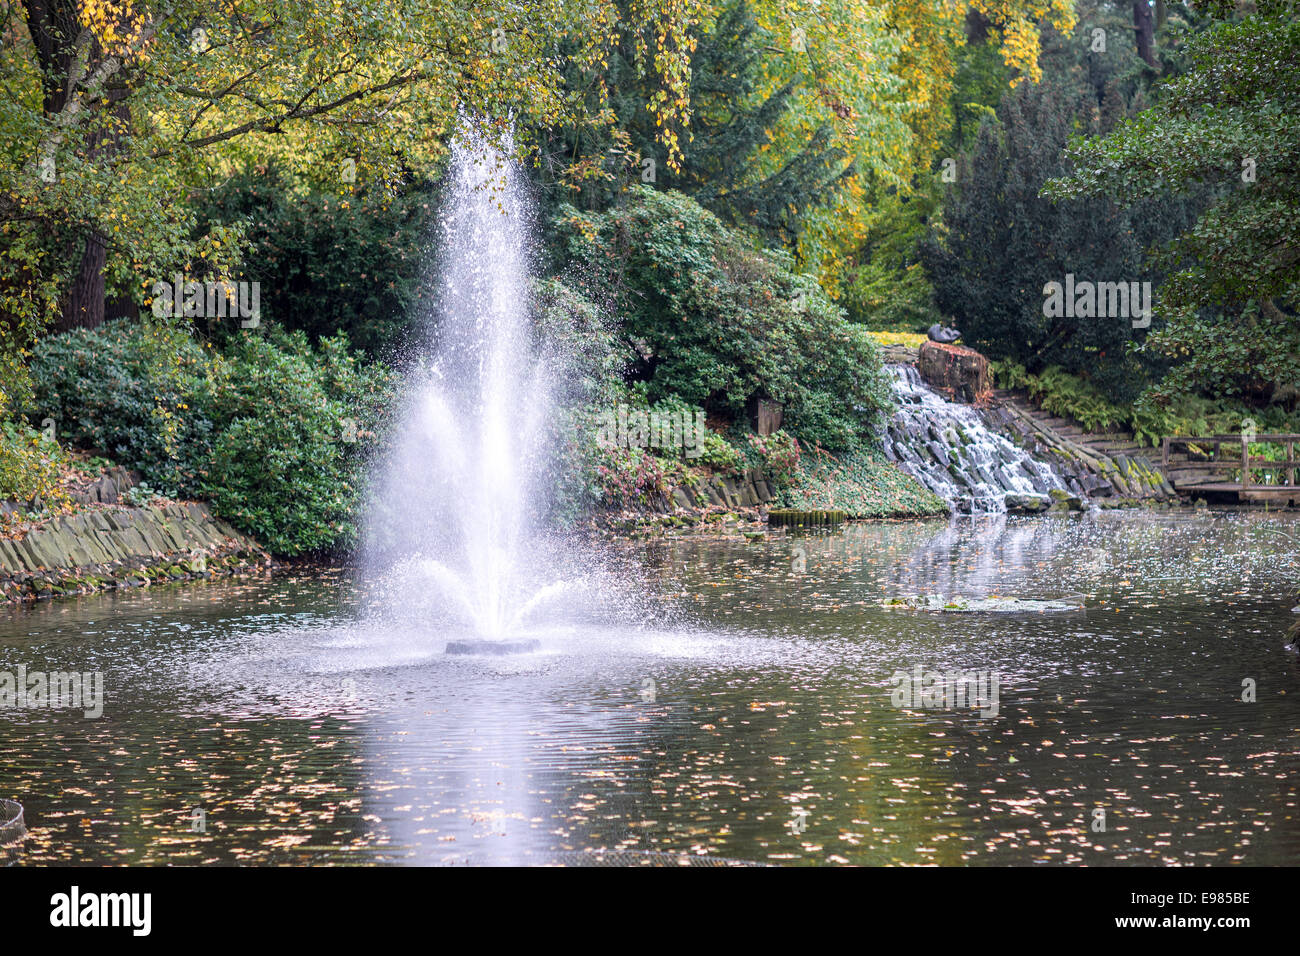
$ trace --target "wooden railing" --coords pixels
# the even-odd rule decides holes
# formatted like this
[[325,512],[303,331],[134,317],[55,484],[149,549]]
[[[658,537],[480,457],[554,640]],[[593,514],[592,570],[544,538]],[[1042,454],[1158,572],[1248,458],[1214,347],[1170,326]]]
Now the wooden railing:
[[[1211,474],[1240,470],[1239,482],[1226,482],[1244,495],[1295,492],[1297,470],[1300,466],[1295,455],[1296,446],[1300,441],[1300,434],[1288,433],[1165,437],[1162,442],[1162,468],[1167,475],[1171,468],[1178,471],[1201,471]],[[1275,460],[1250,455],[1250,445],[1261,443],[1280,444],[1286,446],[1286,460]],[[1170,462],[1170,451],[1175,445],[1188,448],[1189,461]],[[1251,471],[1264,471],[1273,475],[1273,481],[1255,482]],[[1207,456],[1201,460],[1190,460],[1193,449]]]

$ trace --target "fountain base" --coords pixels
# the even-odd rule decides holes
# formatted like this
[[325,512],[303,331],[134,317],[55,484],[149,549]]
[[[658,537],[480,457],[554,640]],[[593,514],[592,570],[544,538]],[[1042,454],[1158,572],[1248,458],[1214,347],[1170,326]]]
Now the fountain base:
[[446,653],[450,655],[503,655],[534,652],[540,648],[540,642],[534,639],[522,639],[520,640],[470,640],[452,641],[447,644]]

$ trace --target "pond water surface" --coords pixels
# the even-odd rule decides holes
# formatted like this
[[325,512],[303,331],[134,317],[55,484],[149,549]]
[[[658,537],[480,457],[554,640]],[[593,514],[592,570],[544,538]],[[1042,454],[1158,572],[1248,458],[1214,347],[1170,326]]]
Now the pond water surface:
[[[665,539],[617,546],[641,564],[669,622],[634,628],[578,625],[539,631],[540,653],[500,658],[446,657],[445,636],[358,622],[369,593],[341,574],[215,582],[96,596],[7,612],[0,620],[0,669],[103,671],[105,714],[95,721],[74,710],[0,710],[0,795],[23,802],[30,834],[13,856],[21,864],[537,863],[691,857],[787,864],[1284,864],[1300,860],[1295,774],[1300,750],[1300,665],[1284,644],[1300,568],[1295,516],[1179,512],[858,524],[823,534]],[[894,707],[892,674],[923,670],[987,670],[1000,676],[999,714]],[[1068,615],[982,616],[884,610],[882,599],[919,593],[974,597],[1083,595],[1086,611]]]

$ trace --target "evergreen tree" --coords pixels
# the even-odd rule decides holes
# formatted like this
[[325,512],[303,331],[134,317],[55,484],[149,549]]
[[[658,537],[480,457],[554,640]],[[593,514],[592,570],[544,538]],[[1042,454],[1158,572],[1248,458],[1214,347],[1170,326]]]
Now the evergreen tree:
[[1148,204],[1153,192],[1210,193],[1216,201],[1157,258],[1172,271],[1158,301],[1168,324],[1153,336],[1149,347],[1181,361],[1170,383],[1178,390],[1247,395],[1261,401],[1294,402],[1300,363],[1300,191],[1294,172],[1300,152],[1300,86],[1295,65],[1300,52],[1300,27],[1287,0],[1272,0],[1243,17],[1229,4],[1208,12],[1225,20],[1207,26],[1185,48],[1185,73],[1164,86],[1155,105],[1101,139],[1079,140],[1070,145],[1070,174],[1049,186],[1049,193],[1065,200],[1102,195],[1124,203]]
[[827,125],[814,130],[803,148],[771,175],[760,175],[755,158],[784,113],[792,107],[799,80],[788,81],[766,97],[760,95],[762,59],[778,41],[757,24],[749,0],[733,0],[723,7],[712,27],[700,36],[691,61],[690,95],[692,115],[679,170],[670,169],[658,144],[655,118],[646,108],[652,82],[637,65],[632,41],[621,44],[611,58],[608,75],[609,102],[617,121],[604,136],[581,139],[574,133],[552,134],[549,151],[557,161],[543,164],[540,179],[553,216],[562,203],[592,211],[610,208],[628,185],[643,182],[688,194],[728,224],[742,227],[766,241],[792,248],[807,210],[827,200],[838,182],[853,172],[842,152],[831,144],[832,132]]
[[1045,183],[1067,171],[1063,151],[1073,134],[1083,131],[1103,133],[1145,101],[1139,64],[1131,47],[1115,50],[1108,60],[1096,57],[1090,41],[1097,23],[1109,24],[1116,12],[1103,5],[1091,19],[1084,15],[1075,34],[1050,41],[1044,59],[1044,81],[1038,85],[1022,84],[1004,96],[995,116],[985,118],[972,150],[959,159],[957,177],[946,198],[940,227],[922,249],[922,258],[934,284],[936,305],[962,329],[967,342],[995,359],[1016,361],[1035,373],[1053,365],[1089,378],[1113,397],[1131,401],[1164,366],[1158,357],[1136,355],[1129,346],[1147,336],[1129,317],[1044,315],[1045,286],[1073,275],[1076,282],[1160,282],[1164,274],[1143,259],[1143,251],[1172,237],[1189,222],[1201,197],[1176,198],[1161,192],[1126,210],[1101,197],[1082,197],[1058,204],[1039,195]]
[[681,174],[670,179],[669,185],[686,193],[727,222],[748,227],[766,239],[793,246],[806,210],[823,201],[838,181],[851,172],[841,151],[831,145],[831,129],[824,125],[814,130],[806,146],[780,169],[768,176],[756,177],[754,159],[783,113],[791,108],[798,81],[791,80],[763,100],[756,97],[762,51],[776,41],[759,28],[747,0],[739,0],[725,8],[713,30],[701,38],[692,66],[693,133]]

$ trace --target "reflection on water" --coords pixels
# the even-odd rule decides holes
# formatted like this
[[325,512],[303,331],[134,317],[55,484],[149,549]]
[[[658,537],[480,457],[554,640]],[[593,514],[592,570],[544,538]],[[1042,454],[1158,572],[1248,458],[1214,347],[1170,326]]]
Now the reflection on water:
[[[23,802],[30,831],[18,863],[449,863],[570,862],[584,850],[649,851],[779,863],[1110,864],[1292,863],[1300,850],[1294,781],[1300,732],[1298,659],[1282,649],[1298,567],[1291,518],[1259,515],[1102,514],[854,525],[834,534],[774,535],[761,542],[686,537],[624,547],[644,560],[666,606],[685,613],[692,625],[638,629],[576,624],[540,633],[542,653],[498,660],[443,656],[445,636],[355,623],[368,592],[340,578],[285,578],[103,595],[11,612],[0,621],[0,669],[104,670],[107,702],[101,721],[60,710],[0,710],[0,795]],[[983,669],[1001,674],[1001,715],[894,709],[889,698],[893,671]],[[1034,597],[1085,594],[1085,615],[979,618],[882,611],[881,598],[912,593]],[[1094,808],[1106,809],[1106,832],[1091,832]],[[192,808],[206,809],[206,832],[193,832]],[[1245,679],[1255,681],[1257,702],[1241,701]]]

